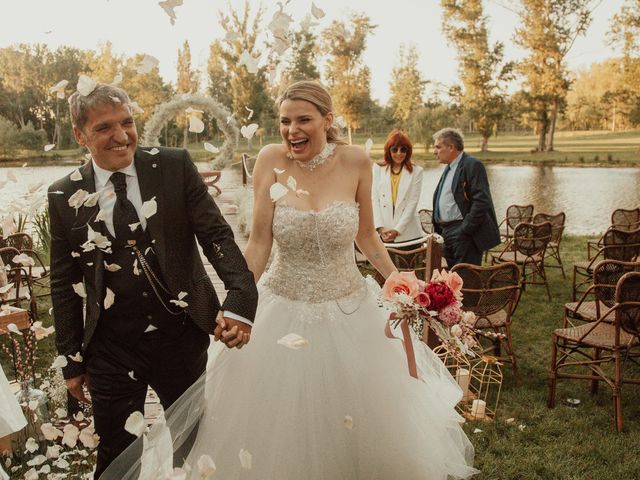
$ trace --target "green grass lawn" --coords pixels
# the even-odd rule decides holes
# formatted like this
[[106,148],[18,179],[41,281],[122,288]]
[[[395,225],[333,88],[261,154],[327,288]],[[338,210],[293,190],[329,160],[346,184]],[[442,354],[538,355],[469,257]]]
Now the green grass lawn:
[[[561,251],[568,279],[564,280],[558,269],[548,269],[553,301],[548,300],[543,286],[530,286],[524,293],[514,317],[513,336],[522,382],[516,387],[510,366],[504,365],[504,379],[497,417],[494,422],[467,422],[464,428],[476,449],[476,465],[482,472],[476,479],[489,480],[570,480],[628,480],[640,478],[640,457],[637,453],[637,447],[640,443],[640,386],[627,385],[623,389],[623,408],[625,423],[625,432],[618,434],[614,426],[611,390],[601,383],[599,394],[591,396],[587,381],[564,380],[558,381],[556,409],[550,410],[546,407],[548,373],[550,361],[551,331],[561,325],[564,303],[570,301],[572,262],[585,257],[585,237],[568,237],[563,240]],[[44,371],[55,357],[53,338],[49,337],[40,344],[38,367]],[[41,318],[47,326],[52,321],[47,312],[49,305],[48,299],[41,299]],[[577,408],[565,406],[566,398],[577,398],[582,401]],[[640,377],[640,368],[634,366],[627,371]],[[6,358],[2,358],[6,373],[11,377],[11,370],[7,368]],[[513,423],[505,421],[514,417]]]

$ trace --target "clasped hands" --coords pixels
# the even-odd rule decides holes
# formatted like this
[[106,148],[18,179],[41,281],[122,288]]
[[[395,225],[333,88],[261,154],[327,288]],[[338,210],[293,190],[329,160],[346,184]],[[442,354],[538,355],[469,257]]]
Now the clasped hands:
[[392,229],[388,229],[381,227],[377,229],[377,230],[383,242],[390,243],[394,241],[395,239],[399,234],[398,230]]
[[217,341],[222,341],[227,347],[240,349],[250,341],[250,337],[252,326],[240,321],[224,317],[220,314],[216,319],[216,326],[214,330],[214,339]]

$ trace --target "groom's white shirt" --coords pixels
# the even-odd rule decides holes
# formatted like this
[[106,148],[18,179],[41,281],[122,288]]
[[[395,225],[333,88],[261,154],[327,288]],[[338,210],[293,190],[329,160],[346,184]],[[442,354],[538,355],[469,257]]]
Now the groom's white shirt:
[[[111,176],[114,172],[103,169],[96,164],[95,160],[92,159],[96,192],[111,192],[111,195],[98,195],[98,205],[103,212],[104,223],[110,233],[115,237],[115,232],[113,224],[113,211],[116,199],[114,185],[109,181]],[[142,230],[146,229],[146,218],[142,215],[141,210],[143,204],[135,166],[133,160],[130,165],[117,171],[126,174],[127,199],[131,201],[135,208],[141,223]],[[252,324],[248,319],[229,311],[223,311],[223,316],[252,326]],[[150,324],[144,332],[148,332],[158,329],[154,326]]]

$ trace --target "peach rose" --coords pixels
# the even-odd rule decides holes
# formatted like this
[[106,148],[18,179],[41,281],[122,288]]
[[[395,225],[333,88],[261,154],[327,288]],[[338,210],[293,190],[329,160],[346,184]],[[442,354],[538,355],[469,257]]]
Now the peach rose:
[[386,280],[382,290],[384,297],[388,300],[392,300],[394,296],[400,293],[404,293],[413,298],[415,298],[419,291],[419,284],[414,272],[400,272],[394,271]]

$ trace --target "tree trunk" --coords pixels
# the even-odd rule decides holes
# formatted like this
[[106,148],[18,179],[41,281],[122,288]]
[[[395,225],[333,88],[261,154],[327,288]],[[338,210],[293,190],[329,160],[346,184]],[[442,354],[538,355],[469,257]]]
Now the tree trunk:
[[614,132],[616,131],[616,115],[617,111],[615,103],[614,103],[613,107],[612,120],[611,131]]
[[352,143],[352,132],[351,125],[347,125],[348,141],[351,146]]
[[547,128],[546,124],[541,121],[540,123],[539,121],[538,132],[538,144],[535,150],[537,152],[543,152],[545,147],[546,142],[546,138]]
[[488,141],[489,137],[487,136],[483,136],[482,139],[481,148],[481,152],[487,152],[488,150]]
[[186,149],[188,145],[188,124],[189,123],[185,124],[183,131],[183,148],[185,148]]
[[551,118],[549,128],[549,132],[548,136],[546,140],[545,151],[549,152],[554,150],[554,138],[557,119],[559,108],[559,98],[555,97],[553,104],[553,108],[551,114]]

